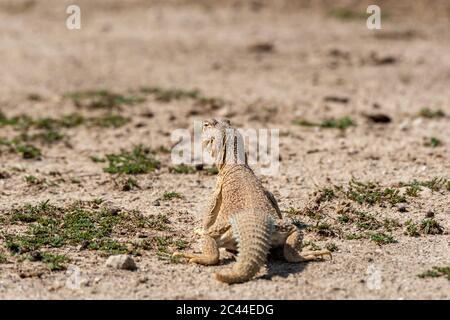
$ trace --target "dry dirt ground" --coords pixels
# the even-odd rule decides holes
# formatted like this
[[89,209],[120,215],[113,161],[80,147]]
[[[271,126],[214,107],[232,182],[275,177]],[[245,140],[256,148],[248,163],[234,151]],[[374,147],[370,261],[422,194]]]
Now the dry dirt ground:
[[[68,30],[65,26],[67,1],[0,1],[0,299],[84,298],[171,299],[362,299],[450,299],[450,150],[450,9],[447,1],[433,1],[433,8],[421,1],[379,1],[382,11],[382,31],[367,30],[365,21],[367,4],[342,0],[334,10],[323,1],[93,1],[76,1],[82,9],[82,30]],[[169,258],[174,250],[197,250],[198,240],[191,231],[200,225],[202,211],[216,181],[212,170],[173,166],[170,160],[171,132],[178,128],[192,129],[194,120],[214,117],[228,117],[240,128],[280,128],[281,165],[279,174],[260,178],[278,199],[283,212],[304,224],[307,247],[333,249],[333,260],[294,265],[272,259],[257,278],[247,283],[229,286],[216,282],[211,275],[217,270],[234,262],[229,256],[216,267],[191,266]],[[129,253],[137,262],[137,271],[114,270],[104,265],[109,254]],[[127,168],[113,168],[116,160],[132,161]],[[117,155],[142,145],[126,160]]]

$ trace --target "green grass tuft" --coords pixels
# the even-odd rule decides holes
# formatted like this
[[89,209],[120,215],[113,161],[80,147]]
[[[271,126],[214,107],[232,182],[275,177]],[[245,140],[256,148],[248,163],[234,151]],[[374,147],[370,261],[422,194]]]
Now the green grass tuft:
[[397,242],[392,235],[383,233],[375,233],[370,236],[370,240],[374,242],[379,245],[383,245]]
[[171,191],[173,192],[165,192],[163,195],[162,200],[166,200],[164,201],[175,199],[181,199],[184,197],[179,193],[175,192]]
[[0,264],[4,264],[8,262],[8,259],[6,255],[2,253],[0,253]]
[[427,107],[420,109],[419,115],[422,117],[431,119],[438,118],[442,118],[446,116],[446,115],[443,111],[439,109],[433,110]]
[[425,141],[424,146],[430,147],[432,148],[436,148],[442,145],[443,144],[441,140],[435,137],[431,137]]
[[[219,172],[218,168],[214,165],[213,166],[204,168],[204,172],[205,171],[207,175],[217,175]],[[449,191],[450,189],[450,181],[449,183]]]
[[336,232],[335,231],[330,224],[329,224],[325,222],[319,222],[321,223],[317,223],[316,226],[312,227],[311,229],[317,233],[319,235],[325,237],[332,237],[336,236]]
[[355,122],[350,118],[348,117],[342,117],[344,118],[336,119],[331,119],[325,120],[319,125],[323,128],[335,128],[343,130],[348,128],[352,126],[356,126]]
[[127,151],[123,150],[118,154],[110,154],[106,155],[106,158],[109,163],[107,167],[103,168],[105,172],[113,174],[119,173],[126,174],[142,174],[151,172],[160,167],[160,162],[153,158],[149,150],[145,148],[140,144],[131,151]]
[[89,121],[92,126],[97,126],[107,128],[118,128],[123,126],[129,122],[130,122],[130,119],[117,114],[108,114],[101,117],[95,118],[90,118]]
[[25,159],[35,159],[39,158],[42,154],[41,150],[38,148],[32,145],[28,144],[23,144],[25,145],[17,145],[15,149],[17,153],[21,154],[22,158]]
[[434,177],[433,179],[429,180],[420,181],[416,179],[410,182],[406,183],[400,183],[400,186],[405,187],[407,187],[406,193],[411,196],[415,197],[419,195],[418,192],[422,191],[422,187],[424,187],[428,188],[434,192],[436,192],[440,191],[444,189],[450,190],[450,180],[449,180],[445,178]]
[[433,266],[432,269],[427,271],[423,273],[418,275],[418,277],[422,278],[426,278],[431,277],[431,278],[442,277],[446,277],[450,282],[450,267],[441,267]]
[[358,229],[367,230],[376,230],[381,228],[382,226],[381,222],[377,220],[374,216],[368,213],[364,212],[356,212],[357,219],[356,220],[356,225]]
[[349,184],[349,187],[346,193],[347,197],[352,200],[361,204],[366,204],[370,205],[388,203],[392,205],[406,202],[405,196],[401,195],[399,190],[394,188],[385,188],[381,187],[378,183],[370,182],[362,182],[352,179]]
[[310,127],[332,128],[337,129],[344,130],[350,127],[355,126],[356,126],[356,123],[349,117],[341,117],[343,118],[334,119],[332,118],[323,120],[321,123],[318,123],[312,122],[308,120],[302,119],[298,119],[293,121],[293,124],[301,126]]
[[335,252],[339,250],[338,246],[334,243],[330,243],[332,242],[326,244],[326,249],[330,251],[331,252]]
[[412,219],[408,219],[405,224],[406,226],[405,235],[411,236],[412,237],[416,237],[420,236],[419,228],[418,224],[413,222]]
[[444,230],[443,228],[435,219],[431,218],[426,218],[421,221],[419,228],[422,233],[428,235],[434,235],[443,234]]
[[323,202],[327,202],[333,200],[336,196],[334,190],[331,188],[324,188],[320,190],[319,189],[319,193],[315,202],[319,204]]
[[64,255],[54,254],[44,252],[43,254],[42,252],[42,262],[46,264],[50,271],[59,271],[66,270],[67,267],[66,264],[70,259]]
[[196,171],[195,167],[189,166],[184,164],[180,164],[180,165],[173,166],[169,168],[169,172],[179,174],[191,174],[196,172]]
[[145,87],[141,88],[141,92],[146,94],[150,94],[154,95],[157,101],[166,102],[170,102],[174,100],[188,99],[196,99],[200,96],[200,92],[197,90],[186,90],[174,88],[170,89],[166,89],[157,87]]
[[170,221],[168,217],[166,215],[162,214],[157,214],[159,215],[153,215],[149,217],[148,218],[146,224],[148,227],[154,230],[161,231],[166,231],[170,229],[169,227]]

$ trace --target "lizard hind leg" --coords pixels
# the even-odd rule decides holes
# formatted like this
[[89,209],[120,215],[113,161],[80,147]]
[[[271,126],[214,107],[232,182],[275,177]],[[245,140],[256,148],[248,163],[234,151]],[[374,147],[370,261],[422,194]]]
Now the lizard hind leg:
[[285,244],[283,249],[284,257],[288,262],[294,262],[292,263],[300,262],[317,260],[322,259],[326,256],[332,257],[330,251],[328,250],[306,251],[302,251],[302,242],[303,238],[302,234],[299,230],[295,230],[294,232],[290,234],[286,240]]
[[189,263],[195,263],[203,265],[216,265],[219,263],[219,259],[220,253],[216,242],[213,238],[205,235],[203,239],[202,254],[197,254],[180,252],[176,252],[172,255],[175,257],[182,257],[188,259]]

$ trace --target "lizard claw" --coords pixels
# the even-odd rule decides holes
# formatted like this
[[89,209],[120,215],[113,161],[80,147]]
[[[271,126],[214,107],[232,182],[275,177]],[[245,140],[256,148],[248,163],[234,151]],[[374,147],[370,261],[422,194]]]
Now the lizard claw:
[[193,261],[197,256],[197,255],[192,253],[188,253],[176,251],[172,255],[172,257],[177,258],[183,258],[188,260],[188,263],[192,263]]
[[322,250],[316,253],[317,257],[319,257],[323,259],[324,258],[328,256],[330,259],[331,261],[332,259],[332,253],[328,250]]

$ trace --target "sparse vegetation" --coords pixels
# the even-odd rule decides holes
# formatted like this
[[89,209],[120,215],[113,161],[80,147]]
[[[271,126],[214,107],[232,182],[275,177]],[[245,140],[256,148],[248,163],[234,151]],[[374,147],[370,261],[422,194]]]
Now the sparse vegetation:
[[395,229],[402,227],[402,224],[396,219],[385,218],[383,221],[383,227],[386,231],[390,232]]
[[344,118],[334,119],[328,119],[323,121],[320,126],[324,128],[335,128],[343,130],[348,128],[352,126],[356,126],[355,122],[350,118],[348,117],[342,117]]
[[57,271],[66,270],[66,263],[71,260],[66,257],[68,256],[63,255],[47,253],[48,252],[44,252],[40,255],[42,256],[42,260],[41,261],[46,264],[50,271]]
[[405,234],[408,235],[412,237],[416,237],[420,236],[419,229],[419,228],[416,222],[415,224],[410,218],[405,224],[406,226]]
[[326,249],[329,250],[331,252],[335,252],[339,250],[338,246],[334,243],[330,243],[332,242],[328,243],[327,242]]
[[398,189],[392,188],[385,188],[381,187],[378,183],[370,182],[362,182],[352,179],[349,184],[348,190],[345,192],[348,198],[361,204],[366,204],[371,205],[388,203],[392,205],[406,202],[405,196],[401,195]]
[[157,87],[143,87],[140,91],[145,94],[150,94],[154,95],[157,101],[166,102],[170,102],[174,100],[189,99],[196,99],[200,96],[200,92],[197,90],[186,90],[174,88],[170,89],[166,89]]
[[26,143],[18,139],[9,140],[0,138],[0,152],[2,146],[6,147],[7,152],[15,153],[21,155],[23,159],[39,159],[42,154],[41,150],[32,144]]
[[356,225],[358,229],[365,230],[376,230],[381,228],[382,224],[374,217],[370,214],[365,212],[356,212],[356,217],[357,215],[356,221]]
[[432,218],[426,218],[421,221],[419,228],[422,233],[426,235],[435,235],[442,234],[444,231],[443,227],[434,219]]
[[14,150],[21,155],[23,159],[36,159],[40,157],[42,153],[40,149],[30,144],[16,144]]
[[182,199],[183,197],[180,193],[172,191],[170,192],[165,192],[163,195],[162,199],[166,201],[168,200],[177,199]]
[[407,187],[406,194],[410,195],[415,197],[419,195],[417,194],[424,189],[421,188],[425,187],[435,192],[437,192],[445,189],[450,190],[449,186],[450,182],[450,180],[446,179],[447,178],[434,177],[433,179],[429,180],[420,181],[416,179],[410,182],[406,183],[399,183],[400,187]]
[[[219,172],[218,168],[214,165],[213,166],[204,168],[204,172],[205,171],[207,175],[217,175]],[[449,191],[450,189],[450,181],[449,183]]]
[[336,236],[336,232],[329,223],[323,222],[319,222],[314,226],[308,229],[312,231],[313,231],[317,234],[324,237],[332,237]]
[[4,264],[8,262],[7,256],[5,254],[1,253],[0,254],[0,264]]
[[[426,187],[434,191],[441,191],[447,189],[448,179],[438,177],[428,180],[414,180],[408,183],[401,183],[391,187],[383,187],[379,182],[362,182],[352,179],[347,187],[335,185],[331,187],[322,188],[313,193],[314,197],[304,209],[298,210],[292,207],[285,211],[287,215],[292,216],[300,215],[314,221],[314,225],[308,227],[306,230],[325,237],[336,236],[349,240],[369,239],[380,245],[398,242],[391,233],[404,226],[397,219],[385,217],[381,219],[362,206],[372,206],[377,204],[382,207],[387,204],[394,205],[407,202],[407,197],[418,197],[421,190]],[[405,224],[404,234],[415,237],[420,235],[441,234],[445,231],[432,216],[428,216],[418,224],[409,219]],[[406,186],[406,192],[400,190]]]
[[425,146],[433,148],[436,148],[442,145],[443,144],[441,140],[435,137],[431,137],[431,138],[426,139],[424,143]]
[[0,126],[5,126],[9,125],[23,131],[32,128],[45,131],[37,134],[43,135],[44,134],[50,135],[62,134],[57,130],[65,128],[74,128],[83,125],[95,127],[112,127],[117,128],[123,126],[131,120],[116,113],[108,113],[95,117],[86,117],[78,113],[71,113],[58,118],[51,118],[47,117],[34,119],[27,116],[21,116],[8,119],[0,114]]
[[72,100],[75,106],[79,107],[95,109],[110,109],[119,107],[125,105],[129,106],[145,102],[145,97],[136,95],[125,95],[112,92],[105,90],[93,90],[89,91],[83,91],[67,93],[65,97]]
[[449,279],[450,281],[450,267],[439,267],[435,266],[431,268],[433,269],[427,271],[423,273],[418,275],[421,278],[429,278],[429,277],[433,278],[442,277],[446,277],[448,281]]
[[366,238],[366,235],[361,233],[350,233],[345,236],[346,241],[347,240],[358,240]]
[[320,203],[329,201],[333,200],[336,196],[333,188],[324,188],[320,190],[319,191],[316,200],[316,202],[320,204]]
[[92,125],[107,128],[117,128],[121,127],[126,124],[131,120],[129,119],[117,114],[108,114],[101,117],[95,118],[90,118],[88,122]]
[[41,185],[45,183],[46,181],[45,179],[37,178],[36,176],[28,175],[26,176],[25,177],[25,181],[30,185]]
[[169,168],[169,172],[173,173],[182,174],[191,174],[196,172],[196,170],[194,167],[183,164],[181,164],[179,165],[173,166]]
[[295,216],[299,214],[300,212],[299,210],[293,207],[289,207],[287,211],[286,212],[287,215],[290,216]]
[[[86,208],[81,204],[75,204],[66,208],[60,207],[56,207],[47,203],[41,203],[37,207],[29,206],[25,207],[23,211],[15,218],[22,222],[29,223],[27,230],[24,234],[16,235],[8,235],[6,245],[11,252],[21,254],[47,247],[52,248],[58,248],[65,245],[74,245],[86,242],[88,249],[109,251],[110,253],[121,252],[126,252],[125,247],[118,244],[115,240],[111,239],[113,228],[119,221],[120,217],[109,214],[105,211],[88,208]],[[112,243],[116,243],[116,246],[111,246]]]
[[337,220],[341,223],[348,223],[352,221],[352,218],[347,214],[342,214],[337,217]]
[[140,189],[140,187],[136,179],[132,178],[133,177],[128,177],[125,181],[121,181],[121,190],[124,191],[130,191],[134,189]]
[[20,131],[19,135],[12,139],[4,139],[0,138],[0,146],[6,147],[7,152],[20,154],[25,159],[38,159],[42,154],[40,149],[31,143],[37,142],[48,145],[61,141],[66,137],[60,130],[64,128],[73,128],[82,125],[98,127],[110,127],[117,128],[129,122],[130,119],[112,113],[97,117],[86,118],[77,113],[68,114],[59,118],[51,118],[47,117],[34,119],[25,115],[16,117],[8,118],[2,113],[0,113],[0,126],[11,126]]
[[419,115],[422,117],[431,119],[438,118],[442,118],[446,116],[445,112],[440,109],[436,109],[434,110],[430,108],[426,107],[420,110]]
[[159,214],[157,215],[151,216],[146,219],[146,225],[152,229],[160,231],[165,231],[169,230],[169,226],[170,222],[169,218],[165,215],[163,214]]
[[159,168],[161,163],[155,159],[150,153],[150,150],[145,148],[141,145],[135,147],[132,151],[127,151],[123,150],[117,154],[110,154],[106,155],[106,158],[109,163],[107,167],[103,168],[105,172],[113,174],[119,173],[126,174],[140,174],[149,173]]
[[302,119],[298,119],[293,121],[293,124],[301,126],[310,127],[332,128],[343,130],[353,126],[356,126],[356,123],[349,117],[342,117],[344,118],[334,119],[326,119],[319,123],[312,122],[308,120]]
[[302,245],[302,247],[309,250],[316,251],[323,249],[313,241],[304,241]]
[[397,242],[392,235],[384,233],[375,233],[370,236],[370,240],[374,242],[379,245],[383,245]]
[[180,261],[179,257],[174,257],[172,254],[173,251],[179,250],[183,250],[189,245],[185,240],[173,237],[163,236],[157,236],[152,238],[147,240],[147,239],[142,242],[141,246],[147,250],[156,250],[156,253],[159,259],[168,261],[172,263],[179,263]]
[[132,243],[123,239],[124,235],[128,234],[133,235],[139,230],[147,228],[157,231],[169,231],[170,222],[167,216],[162,214],[146,217],[137,212],[120,210],[111,210],[107,207],[102,206],[102,201],[95,199],[91,201],[78,201],[63,207],[53,205],[46,201],[33,205],[29,204],[19,208],[13,209],[6,215],[10,217],[7,223],[22,225],[27,228],[23,232],[15,233],[6,233],[5,238],[5,246],[13,255],[29,256],[35,261],[41,261],[47,264],[50,270],[63,270],[65,267],[64,263],[68,261],[66,257],[57,253],[48,253],[49,249],[55,250],[67,246],[80,246],[81,249],[99,251],[109,254],[128,253],[137,254]]

